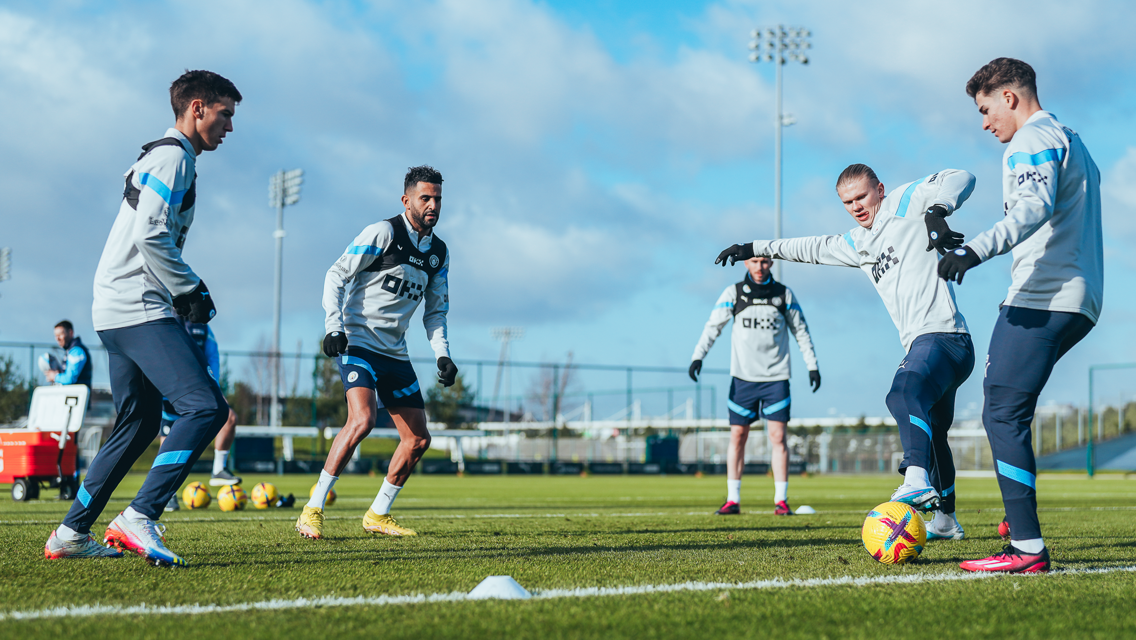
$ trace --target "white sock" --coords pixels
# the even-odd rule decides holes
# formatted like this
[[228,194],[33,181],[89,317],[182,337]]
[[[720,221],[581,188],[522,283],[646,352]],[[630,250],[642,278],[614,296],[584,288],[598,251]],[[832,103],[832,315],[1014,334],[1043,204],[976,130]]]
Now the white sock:
[[915,466],[908,466],[905,472],[905,484],[917,487],[928,487],[930,484],[927,470],[923,468]]
[[126,519],[137,522],[150,519],[148,517],[135,510],[131,506],[122,512],[122,514]]
[[742,479],[727,479],[727,501],[740,504],[740,490]]
[[1012,540],[1012,545],[1019,550],[1028,554],[1038,554],[1046,547],[1042,538],[1035,538],[1037,539],[1019,540]]
[[389,514],[391,506],[396,498],[402,487],[396,486],[390,483],[384,479],[383,484],[374,501],[371,507],[371,511],[378,515],[382,515]]
[[228,450],[215,450],[212,475],[217,475],[226,469],[226,465],[229,452]]
[[56,537],[63,541],[78,543],[83,541],[88,537],[60,523],[56,530]]
[[306,506],[315,509],[322,509],[324,508],[327,497],[338,477],[328,474],[325,470],[321,470],[320,476],[315,489],[310,498]]
[[787,495],[788,481],[780,482],[775,481],[775,502],[787,501]]

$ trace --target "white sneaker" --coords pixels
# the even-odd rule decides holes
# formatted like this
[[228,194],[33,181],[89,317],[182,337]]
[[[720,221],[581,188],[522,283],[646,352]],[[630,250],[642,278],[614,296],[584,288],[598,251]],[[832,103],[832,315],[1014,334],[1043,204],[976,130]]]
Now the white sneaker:
[[57,536],[57,532],[53,530],[45,546],[44,553],[46,559],[81,558],[95,558],[99,557],[114,558],[121,557],[122,553],[116,549],[107,547],[99,544],[94,537],[89,534],[82,542],[65,541]]
[[954,514],[948,515],[939,512],[926,527],[927,533],[927,540],[961,540],[965,538],[965,533]]
[[183,567],[188,565],[186,560],[168,549],[164,543],[165,526],[147,518],[139,520],[128,519],[121,512],[108,526],[105,536],[105,542],[122,550],[129,550],[152,562],[157,566],[165,565]]
[[940,497],[938,493],[934,488],[929,486],[921,487],[910,485],[905,483],[898,487],[891,497],[891,502],[899,502],[913,507],[918,510],[925,511],[932,511],[938,508],[940,501]]

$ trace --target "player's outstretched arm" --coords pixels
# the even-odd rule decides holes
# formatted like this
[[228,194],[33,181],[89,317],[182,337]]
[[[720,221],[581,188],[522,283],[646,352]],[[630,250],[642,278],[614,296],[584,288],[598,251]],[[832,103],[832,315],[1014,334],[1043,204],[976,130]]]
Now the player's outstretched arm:
[[752,243],[755,255],[801,263],[854,267],[860,267],[861,257],[854,245],[850,231],[842,236],[836,235],[803,237],[778,240],[759,240]]
[[976,182],[975,177],[967,171],[951,169],[944,169],[909,187],[912,197],[904,215],[920,215],[915,212],[922,212],[928,235],[927,251],[937,250],[942,255],[963,245],[964,235],[951,229],[945,219],[958,209],[970,197]]
[[718,299],[703,330],[692,356],[692,362],[687,374],[696,382],[701,370],[702,362],[720,335],[724,327],[733,316],[733,310],[735,305],[736,289],[735,285],[729,285],[723,292]]

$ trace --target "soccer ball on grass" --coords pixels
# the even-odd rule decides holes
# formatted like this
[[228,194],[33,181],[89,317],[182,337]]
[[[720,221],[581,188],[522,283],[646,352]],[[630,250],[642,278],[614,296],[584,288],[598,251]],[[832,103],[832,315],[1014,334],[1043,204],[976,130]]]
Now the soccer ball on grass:
[[182,499],[188,509],[201,509],[205,508],[210,504],[212,497],[205,485],[200,482],[193,482],[185,487],[183,491]]
[[266,509],[275,505],[279,497],[278,491],[274,484],[261,482],[257,484],[251,492],[251,501],[256,509]]
[[886,502],[870,511],[864,522],[862,530],[862,542],[864,547],[872,557],[884,564],[901,564],[918,557],[926,543],[926,528],[922,517],[910,506],[897,502]]
[[238,485],[228,485],[220,489],[218,496],[218,504],[222,511],[231,511],[244,509],[248,501],[248,497],[244,490]]

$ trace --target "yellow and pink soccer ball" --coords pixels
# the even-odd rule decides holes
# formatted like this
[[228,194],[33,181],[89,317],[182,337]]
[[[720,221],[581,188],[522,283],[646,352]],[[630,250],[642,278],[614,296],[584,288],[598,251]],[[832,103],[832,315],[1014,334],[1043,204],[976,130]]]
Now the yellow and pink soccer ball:
[[228,485],[221,488],[218,494],[218,504],[221,510],[226,512],[244,509],[248,501],[248,497],[245,491],[238,485]]
[[864,547],[872,557],[884,564],[902,564],[918,557],[926,544],[926,526],[921,516],[911,506],[897,502],[886,502],[870,511],[862,526],[862,542]]
[[193,482],[186,486],[182,494],[182,501],[188,509],[204,509],[211,503],[212,497],[206,486],[200,482]]
[[254,487],[251,493],[251,501],[256,509],[266,509],[275,505],[280,496],[277,489],[274,484],[261,482]]

